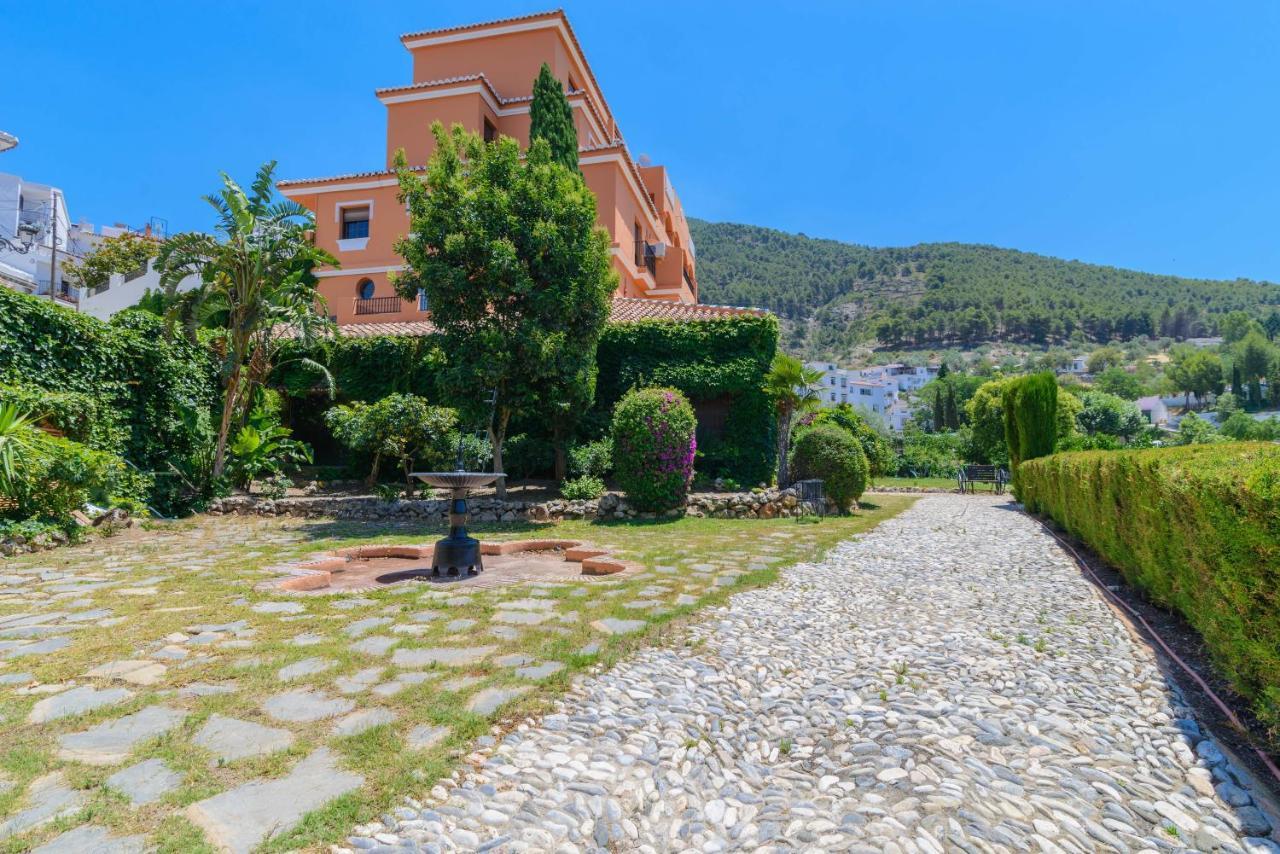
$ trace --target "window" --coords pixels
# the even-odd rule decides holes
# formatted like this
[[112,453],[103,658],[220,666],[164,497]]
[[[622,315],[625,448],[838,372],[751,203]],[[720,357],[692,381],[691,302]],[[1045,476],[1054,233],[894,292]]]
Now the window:
[[417,294],[418,306],[418,311],[425,312],[429,310],[429,301],[424,289],[419,289]]
[[372,299],[375,293],[376,287],[373,281],[366,278],[359,281],[357,285],[357,294],[359,299],[366,300]]
[[341,212],[341,239],[347,239],[368,238],[369,232],[370,208],[360,207],[343,208]]
[[486,116],[483,122],[483,138],[486,143],[494,142],[497,138],[497,132],[496,128]]
[[859,394],[862,396],[871,396],[872,392],[870,389],[864,388],[859,389]]

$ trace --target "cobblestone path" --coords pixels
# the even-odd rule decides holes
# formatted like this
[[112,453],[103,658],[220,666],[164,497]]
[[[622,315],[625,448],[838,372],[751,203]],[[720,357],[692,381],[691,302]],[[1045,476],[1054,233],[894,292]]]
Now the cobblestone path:
[[616,668],[578,683],[558,711],[484,749],[475,766],[374,825],[357,828],[348,845],[361,849],[548,851],[804,850],[809,851],[1278,851],[1271,824],[1213,741],[1205,737],[1149,649],[1132,638],[1049,535],[999,498],[936,496],[836,549],[824,563],[788,569],[777,585],[739,595],[694,627],[687,646],[645,650]]

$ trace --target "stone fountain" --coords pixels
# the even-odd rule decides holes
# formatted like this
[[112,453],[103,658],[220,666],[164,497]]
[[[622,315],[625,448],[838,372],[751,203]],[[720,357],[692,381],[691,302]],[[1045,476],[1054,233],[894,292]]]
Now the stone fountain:
[[[463,430],[459,430],[455,472],[415,472],[411,476],[433,487],[446,488],[451,491],[449,514],[450,534],[435,544],[432,571],[434,577],[466,577],[483,571],[479,540],[469,536],[465,526],[469,515],[467,497],[470,490],[492,484],[506,475],[502,474],[465,471]],[[489,396],[490,422],[497,398],[496,388]]]
[[450,534],[435,544],[432,567],[432,576],[464,577],[477,574],[483,570],[479,541],[469,535],[465,527],[469,513],[467,498],[469,491],[475,488],[489,485],[506,476],[502,474],[463,471],[461,458],[459,454],[458,470],[450,472],[411,473],[413,477],[431,486],[451,489],[449,513]]

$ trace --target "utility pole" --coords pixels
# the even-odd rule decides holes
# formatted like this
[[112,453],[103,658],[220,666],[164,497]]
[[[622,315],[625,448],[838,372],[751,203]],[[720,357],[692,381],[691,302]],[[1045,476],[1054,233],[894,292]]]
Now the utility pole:
[[58,253],[58,228],[57,189],[51,189],[51,221],[52,227],[51,254],[50,299],[56,303],[57,297],[56,293]]

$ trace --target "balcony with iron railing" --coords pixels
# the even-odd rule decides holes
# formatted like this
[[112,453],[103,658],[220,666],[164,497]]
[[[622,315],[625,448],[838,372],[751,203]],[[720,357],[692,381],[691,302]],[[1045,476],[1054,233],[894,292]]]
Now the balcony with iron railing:
[[387,297],[375,297],[367,299],[356,298],[355,303],[355,315],[359,316],[366,315],[393,314],[399,313],[404,307],[405,303],[399,296],[389,296]]

